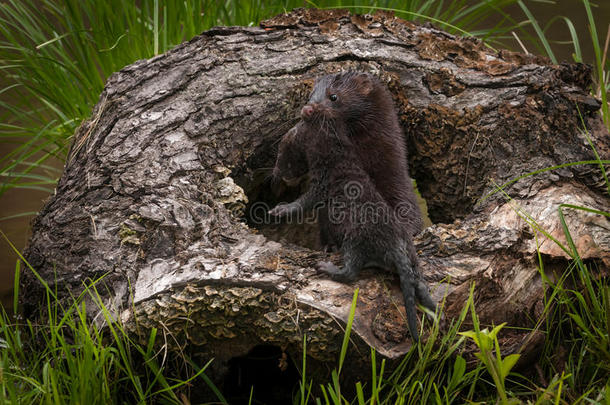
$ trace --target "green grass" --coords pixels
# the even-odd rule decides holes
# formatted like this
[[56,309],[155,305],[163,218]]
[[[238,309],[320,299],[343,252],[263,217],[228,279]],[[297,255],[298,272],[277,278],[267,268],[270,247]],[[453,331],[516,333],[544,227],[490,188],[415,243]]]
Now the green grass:
[[550,58],[553,63],[557,64],[558,60],[553,50],[553,44],[566,44],[550,40],[546,34],[550,27],[557,22],[564,23],[570,34],[571,39],[567,44],[573,47],[573,58],[575,62],[588,62],[593,64],[594,70],[593,78],[594,82],[591,92],[602,100],[601,113],[606,127],[610,130],[610,115],[608,95],[610,88],[610,60],[608,56],[608,48],[610,44],[610,24],[607,28],[607,34],[596,27],[591,0],[579,0],[587,17],[588,25],[586,34],[594,49],[593,61],[586,61],[582,53],[580,44],[583,34],[578,32],[571,20],[567,17],[558,15],[551,19],[544,28],[540,27],[535,17],[530,11],[523,0],[517,1],[527,18],[524,24],[532,27],[535,32],[535,37],[529,36],[526,31],[521,31],[536,47],[540,53]]
[[[202,379],[199,383],[208,385],[212,391],[218,392],[218,400],[224,401],[223,397],[204,374],[211,361],[200,368],[184,357],[177,366],[166,360],[165,348],[159,341],[156,328],[149,331],[147,344],[143,345],[133,340],[105,306],[95,287],[104,277],[86,286],[85,290],[67,307],[58,300],[54,291],[23,258],[3,233],[4,238],[20,257],[15,272],[14,312],[11,318],[0,304],[0,403],[21,404],[79,404],[146,403],[157,402],[182,404],[181,395],[188,394],[188,386],[193,380]],[[18,311],[19,280],[21,271],[20,263],[25,263],[27,271],[31,271],[46,290],[46,313],[39,319],[46,319],[44,324],[33,323],[29,320],[22,321]],[[102,315],[104,327],[92,320],[87,313],[85,301],[87,297]],[[183,368],[185,364],[193,371],[189,377],[184,379],[174,378],[178,366]]]
[[[377,362],[375,352],[371,351],[371,373],[351,387],[341,383],[342,364],[349,351],[351,329],[358,291],[355,293],[342,347],[338,356],[337,365],[326,383],[307,375],[306,358],[306,335],[301,366],[302,376],[292,401],[297,404],[396,404],[522,403],[605,403],[610,399],[609,374],[610,287],[607,281],[593,277],[588,267],[575,262],[559,280],[552,282],[545,276],[541,260],[541,275],[548,290],[545,315],[548,335],[539,364],[544,382],[534,372],[524,376],[510,371],[518,355],[502,356],[498,342],[502,325],[489,332],[480,325],[473,301],[474,284],[460,315],[441,332],[437,323],[424,322],[430,336],[410,350],[395,370],[388,372],[384,361]],[[47,320],[44,324],[16,321],[0,310],[0,403],[20,404],[41,403],[65,404],[152,403],[182,403],[188,397],[190,384],[204,384],[217,393],[218,403],[224,403],[224,397],[205,375],[207,365],[197,365],[184,356],[173,363],[165,362],[164,348],[155,330],[151,330],[146,344],[135,342],[111,316],[100,300],[94,283],[67,308],[56,302],[50,289],[47,295]],[[85,296],[104,314],[106,328],[101,328],[86,316]],[[463,354],[468,340],[472,340],[480,350],[468,366]],[[186,364],[191,371],[189,376],[175,377],[176,372]],[[465,320],[474,329],[464,332]]]
[[[543,392],[536,402],[552,398],[554,403],[610,403],[610,286],[607,274],[594,263],[587,263],[581,258],[565,218],[565,210],[575,210],[610,218],[610,213],[590,207],[586,207],[569,204],[559,204],[557,212],[557,217],[561,225],[567,243],[563,244],[543,229],[539,223],[515,203],[514,208],[519,216],[532,228],[537,242],[539,234],[546,237],[561,248],[571,259],[569,266],[560,274],[548,275],[545,270],[544,261],[538,250],[539,271],[546,290],[544,308],[539,323],[543,320],[547,336],[544,348],[538,364],[543,378],[550,381],[547,388],[537,387],[536,392]],[[512,200],[503,189],[524,178],[568,166],[585,164],[598,166],[604,180],[608,196],[610,196],[610,185],[605,168],[610,162],[601,159],[586,129],[582,129],[597,160],[570,163],[547,168],[522,175],[502,185],[496,186],[496,190],[483,198],[482,202],[495,193],[501,193],[508,201]],[[557,391],[551,395],[550,389]]]
[[[164,353],[154,350],[157,338],[156,331],[152,329],[148,345],[141,345],[131,340],[120,325],[114,324],[107,330],[102,331],[87,318],[84,303],[75,306],[62,315],[55,303],[50,300],[48,324],[42,325],[12,321],[3,310],[0,315],[0,403],[21,404],[51,403],[56,404],[71,404],[150,403],[154,401],[181,404],[180,394],[189,392],[185,387],[193,380],[200,379],[205,367],[193,375],[191,379],[179,380],[174,379],[171,364],[164,364]],[[198,383],[206,384],[202,378]]]
[[[195,380],[199,384],[210,384],[203,374],[209,363],[202,367],[189,378],[181,380],[174,377],[175,366],[164,357],[155,328],[151,329],[148,344],[142,345],[132,340],[118,323],[110,321],[108,310],[101,306],[108,327],[103,330],[88,318],[84,301],[78,300],[68,309],[64,308],[48,294],[47,324],[36,324],[12,320],[4,310],[0,310],[0,403],[19,404],[82,404],[147,403],[156,402],[182,404],[181,395],[188,394],[188,384]],[[93,299],[99,299],[92,285],[87,291]]]

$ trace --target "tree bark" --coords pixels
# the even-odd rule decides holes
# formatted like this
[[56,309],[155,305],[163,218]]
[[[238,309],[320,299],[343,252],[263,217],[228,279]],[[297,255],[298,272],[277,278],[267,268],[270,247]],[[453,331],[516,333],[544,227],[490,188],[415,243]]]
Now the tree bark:
[[[26,258],[46,281],[58,284],[59,298],[71,300],[87,282],[105,276],[96,286],[105,303],[130,331],[144,336],[154,326],[172,335],[169,345],[187,346],[221,364],[263,343],[278,346],[298,360],[306,333],[308,356],[319,361],[336,360],[355,287],[360,289],[352,335],[354,356],[368,360],[371,346],[388,359],[400,358],[410,347],[398,281],[389,274],[366,274],[349,286],[317,274],[312,265],[330,255],[317,250],[312,229],[290,224],[259,223],[261,211],[290,195],[274,195],[266,178],[274,163],[277,141],[297,120],[298,109],[305,103],[315,76],[350,69],[377,73],[393,93],[406,137],[411,172],[428,207],[433,224],[415,238],[423,273],[448,320],[458,315],[466,302],[471,284],[475,282],[474,301],[482,323],[534,328],[543,314],[544,288],[539,270],[537,247],[548,274],[565,270],[571,258],[537,228],[567,245],[557,212],[562,203],[610,211],[610,202],[599,164],[566,167],[525,177],[488,196],[498,186],[529,172],[569,162],[596,160],[582,126],[602,159],[610,157],[610,139],[598,113],[600,103],[589,95],[590,67],[579,64],[553,65],[540,57],[490,49],[474,38],[459,38],[429,26],[421,26],[381,13],[371,16],[350,15],[347,11],[298,10],[263,22],[260,27],[217,27],[153,59],[138,61],[111,76],[91,116],[77,131],[69,158],[55,194],[36,218]],[[583,260],[597,262],[600,269],[609,267],[610,225],[605,217],[578,210],[564,209],[567,225]],[[518,351],[535,355],[542,333],[507,329],[500,335],[504,353]],[[37,313],[43,294],[39,282],[28,274],[22,280],[22,306],[28,316]],[[526,212],[538,225],[533,228],[521,213]],[[98,308],[89,305],[93,317]]]

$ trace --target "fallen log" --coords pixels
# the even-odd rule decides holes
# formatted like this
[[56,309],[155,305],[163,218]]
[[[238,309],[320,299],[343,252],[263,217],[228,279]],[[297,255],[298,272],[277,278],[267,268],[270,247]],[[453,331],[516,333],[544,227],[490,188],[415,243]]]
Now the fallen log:
[[[318,250],[315,227],[272,222],[262,213],[299,189],[275,196],[267,178],[275,158],[277,141],[294,123],[317,75],[351,69],[378,74],[392,92],[406,137],[411,171],[433,223],[415,238],[423,272],[448,321],[461,312],[474,281],[476,309],[483,325],[506,323],[526,329],[504,331],[500,339],[505,353],[520,351],[525,359],[534,359],[542,335],[533,329],[542,315],[544,288],[538,268],[538,250],[549,272],[565,270],[572,257],[538,229],[567,245],[557,211],[563,203],[610,211],[610,201],[599,165],[587,164],[559,168],[519,179],[494,193],[497,187],[528,173],[564,163],[596,160],[587,135],[602,159],[610,156],[610,138],[597,113],[601,103],[589,95],[590,67],[580,64],[553,65],[540,57],[490,49],[476,39],[455,37],[433,27],[417,25],[383,13],[372,16],[350,15],[347,11],[299,10],[264,21],[260,27],[216,27],[162,55],[135,63],[110,76],[90,119],[80,126],[56,192],[35,220],[26,258],[46,281],[57,284],[60,298],[70,300],[89,282],[104,277],[97,286],[106,306],[131,332],[145,336],[154,326],[173,338],[166,340],[171,347],[188,347],[203,358],[215,357],[219,374],[234,359],[261,345],[275,346],[295,358],[300,358],[304,334],[307,340],[307,355],[320,362],[337,359],[355,287],[360,290],[352,333],[354,357],[367,361],[371,346],[386,359],[398,359],[411,348],[398,282],[391,274],[367,274],[351,285],[336,283],[317,273],[312,266],[329,255]],[[596,261],[601,269],[609,266],[610,226],[606,218],[582,210],[564,209],[567,224],[583,261]],[[37,279],[27,274],[22,281],[22,307],[28,317],[36,314],[44,295]],[[87,305],[92,317],[99,315],[95,305]]]

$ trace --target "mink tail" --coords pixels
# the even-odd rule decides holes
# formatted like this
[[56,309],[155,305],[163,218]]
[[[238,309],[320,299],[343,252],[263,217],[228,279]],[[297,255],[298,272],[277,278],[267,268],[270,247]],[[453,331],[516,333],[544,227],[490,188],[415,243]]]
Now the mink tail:
[[417,324],[416,307],[415,299],[416,293],[416,281],[414,275],[414,271],[413,264],[405,254],[396,261],[396,269],[398,273],[405,306],[408,328],[413,341],[415,342],[419,341],[419,336]]
[[402,255],[396,258],[396,269],[399,276],[401,288],[405,304],[408,328],[412,337],[413,341],[417,342],[419,339],[417,324],[416,307],[416,301],[433,312],[436,310],[436,303],[430,295],[426,284],[419,275],[416,267],[417,263],[410,260],[409,255]]

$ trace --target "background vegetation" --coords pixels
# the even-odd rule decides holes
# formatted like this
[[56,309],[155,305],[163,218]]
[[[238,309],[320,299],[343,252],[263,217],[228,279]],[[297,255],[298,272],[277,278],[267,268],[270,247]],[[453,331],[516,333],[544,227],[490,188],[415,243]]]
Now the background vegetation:
[[[301,1],[165,0],[120,1],[42,0],[36,1],[7,0],[0,3],[0,181],[0,196],[15,189],[52,193],[73,134],[95,104],[109,75],[138,59],[153,57],[215,25],[255,25],[260,20],[305,4]],[[550,330],[539,366],[529,374],[509,373],[516,357],[503,357],[495,347],[501,328],[480,331],[472,301],[445,335],[435,329],[430,339],[410,352],[396,371],[388,375],[372,356],[371,375],[349,390],[357,393],[347,400],[358,403],[443,403],[527,401],[533,403],[610,403],[610,344],[610,291],[607,281],[590,276],[599,273],[582,262],[573,246],[566,247],[575,259],[557,283],[545,277],[543,260],[538,266],[549,290],[544,330]],[[185,356],[178,365],[164,359],[163,352],[155,351],[155,333],[147,344],[134,342],[117,326],[104,334],[86,318],[84,308],[77,299],[71,308],[58,308],[49,289],[48,298],[49,324],[34,325],[2,312],[0,319],[0,403],[147,403],[152,402],[185,403],[194,383],[215,389],[205,376],[205,365],[197,365]],[[602,117],[610,128],[607,94],[610,85],[607,55],[610,30],[595,24],[599,9],[589,0],[574,0],[586,16],[586,26],[575,24],[571,19],[557,14],[542,27],[530,9],[537,5],[523,0],[404,0],[400,1],[328,1],[306,2],[307,7],[355,6],[354,12],[370,12],[372,7],[392,9],[404,18],[430,22],[459,35],[475,35],[495,48],[521,42],[518,47],[542,54],[557,62],[556,50],[569,47],[574,61],[586,61],[594,66],[594,84],[590,91],[602,100]],[[304,372],[294,395],[295,403],[345,403],[339,382],[342,357],[329,384],[312,388],[311,376]],[[468,341],[480,347],[479,359],[468,367],[459,353]],[[472,332],[459,335],[459,326],[468,314],[475,320]],[[560,26],[569,36],[558,41],[549,36],[549,29]],[[15,285],[22,265],[25,271],[35,271],[19,260]],[[85,292],[95,300],[95,284]],[[588,47],[593,51],[587,56],[583,50]],[[299,368],[306,372],[306,363],[299,364]],[[32,215],[27,210],[16,215]],[[216,391],[221,402],[225,399]]]

